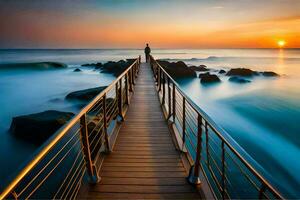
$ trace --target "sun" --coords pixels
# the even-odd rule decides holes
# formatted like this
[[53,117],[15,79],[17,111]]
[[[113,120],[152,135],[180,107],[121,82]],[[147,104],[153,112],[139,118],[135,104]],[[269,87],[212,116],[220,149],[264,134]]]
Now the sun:
[[286,44],[286,41],[282,40],[278,40],[280,41],[277,41],[277,44],[279,48],[283,48]]

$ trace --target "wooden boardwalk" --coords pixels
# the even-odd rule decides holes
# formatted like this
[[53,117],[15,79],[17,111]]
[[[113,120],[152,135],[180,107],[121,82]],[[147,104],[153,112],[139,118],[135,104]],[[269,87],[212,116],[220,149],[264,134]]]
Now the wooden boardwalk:
[[100,172],[101,180],[98,184],[89,187],[84,197],[88,199],[200,199],[200,195],[196,189],[186,181],[187,173],[181,160],[180,153],[176,150],[160,105],[153,78],[150,66],[143,63],[140,70],[134,90],[134,94],[131,100],[131,106],[128,111],[117,138],[113,151],[105,158]]

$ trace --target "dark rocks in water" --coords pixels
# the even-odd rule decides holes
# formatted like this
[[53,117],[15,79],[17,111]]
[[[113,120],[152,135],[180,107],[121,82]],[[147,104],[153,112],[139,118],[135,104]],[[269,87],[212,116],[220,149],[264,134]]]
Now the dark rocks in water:
[[244,68],[233,68],[235,69],[231,69],[225,74],[228,76],[236,76],[251,77],[259,74],[257,73],[259,72],[254,71],[250,69]]
[[78,68],[77,68],[72,72],[81,72],[82,70]]
[[206,76],[209,76],[211,74],[208,72],[204,73],[201,73],[197,76],[200,78],[202,78]]
[[263,74],[261,75],[268,77],[277,77],[280,75],[276,73],[271,71],[265,71],[260,73]]
[[220,69],[218,73],[221,74],[225,74],[227,72],[225,70],[221,69],[221,71]]
[[69,112],[62,112],[53,110],[49,110],[43,112],[32,114],[14,117],[11,124],[10,128],[10,132],[18,137],[30,142],[34,144],[40,145],[44,142],[62,126],[74,116],[74,114]]
[[35,63],[22,63],[4,64],[0,64],[0,69],[29,69],[33,70],[35,69],[39,70],[52,69],[66,68],[67,66],[66,64],[57,62],[39,62]]
[[106,63],[103,64],[99,62],[99,63],[84,64],[80,66],[89,67],[95,67],[96,71],[97,69],[102,70],[101,73],[110,73],[117,77],[125,71],[129,66],[133,64],[133,62],[137,59],[127,59],[126,61],[122,60],[118,61],[119,62],[110,61]]
[[182,61],[174,62],[170,62],[166,61],[158,60],[159,64],[174,78],[190,78],[197,77],[197,75],[195,71],[189,67],[183,62]]
[[117,62],[110,61],[102,65],[102,67],[100,69],[102,70],[101,73],[111,73],[115,76],[117,77],[125,71],[135,60],[136,59],[127,59],[126,61],[122,60],[121,60]]
[[83,90],[76,91],[69,93],[66,97],[66,99],[71,100],[89,101],[95,97],[108,86],[103,86],[101,87],[91,88]]
[[100,62],[98,63],[84,64],[83,64],[80,66],[87,67],[95,67],[95,69],[100,69],[102,67],[102,63]]
[[233,76],[228,79],[230,82],[241,83],[248,83],[252,81],[245,79],[241,77],[235,76]]
[[201,74],[199,74],[200,82],[203,83],[216,83],[221,82],[221,81],[218,76],[214,74],[210,74],[208,71],[207,73]]
[[67,66],[67,65],[63,63],[53,62],[43,62],[39,63],[36,63],[37,65],[42,67],[45,68],[66,68]]
[[191,66],[190,69],[193,69],[195,71],[208,71],[210,70],[206,67],[208,66],[202,65],[198,66]]

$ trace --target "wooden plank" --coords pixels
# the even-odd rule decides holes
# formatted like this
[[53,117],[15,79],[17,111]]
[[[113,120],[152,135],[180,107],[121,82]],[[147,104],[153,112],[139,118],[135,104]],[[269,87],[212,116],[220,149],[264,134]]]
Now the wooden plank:
[[119,178],[109,177],[103,177],[100,183],[103,184],[108,184],[113,185],[117,184],[133,185],[186,185],[188,184],[186,180],[187,179],[177,178],[167,178],[163,177],[159,178],[123,178],[117,177]]
[[172,163],[173,162],[169,163],[162,162],[154,163],[149,162],[145,163],[137,162],[131,163],[133,162],[126,162],[128,163],[122,162],[123,163],[119,162],[120,163],[112,162],[105,162],[104,161],[103,166],[113,166],[128,167],[132,166],[139,167],[156,167],[167,166],[165,167],[169,166],[170,167],[175,166],[179,166],[179,167],[183,166],[182,163],[178,162]]
[[103,166],[102,171],[108,171],[125,172],[157,172],[161,171],[161,172],[165,171],[174,172],[176,171],[181,172],[185,172],[185,169],[181,166],[182,167],[174,166],[161,166],[157,167],[141,166],[132,166],[134,167],[128,166],[125,167],[121,166],[116,166],[118,167],[112,166]]
[[194,188],[189,185],[179,185],[181,186],[167,185],[158,186],[156,185],[154,186],[142,185],[97,185],[94,187],[90,187],[90,191],[106,192],[119,193],[140,193],[145,194],[168,193],[188,193],[195,192],[195,188]]
[[178,177],[185,178],[187,174],[183,172],[101,172],[101,176],[104,177],[137,177],[152,178],[169,177]]
[[178,158],[178,155],[174,154],[175,155],[130,155],[118,154],[112,153],[114,154],[109,157],[112,158],[157,158],[161,159],[170,158]]
[[157,199],[169,199],[176,200],[183,199],[181,200],[199,199],[199,195],[198,195],[194,193],[175,193],[177,194],[172,193],[166,194],[168,193],[160,194],[162,193],[156,194],[151,194],[131,193],[103,193],[95,192],[91,191],[88,196],[87,198],[90,199],[98,199],[109,200],[107,199],[114,200],[130,200]]
[[115,154],[130,155],[154,155],[158,154],[163,155],[175,155],[179,154],[174,150],[168,151],[157,150],[159,151],[114,151]]
[[181,159],[177,157],[173,158],[163,158],[165,159],[157,158],[117,158],[107,157],[109,158],[105,159],[105,162],[110,163],[180,163],[181,161]]
[[174,149],[175,151],[175,147],[172,148],[171,146],[160,146],[144,147],[142,146],[138,147],[122,146],[118,146],[118,147],[113,150],[116,151],[159,151],[157,150],[162,151],[166,150],[166,151]]

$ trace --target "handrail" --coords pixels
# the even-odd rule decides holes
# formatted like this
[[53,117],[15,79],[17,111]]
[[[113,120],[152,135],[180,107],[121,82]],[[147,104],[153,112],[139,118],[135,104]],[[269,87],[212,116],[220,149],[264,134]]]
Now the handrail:
[[[110,92],[117,85],[121,91],[121,99],[122,97],[122,87],[118,86],[119,81],[121,83],[125,77],[125,82],[126,86],[124,89],[127,93],[128,88],[127,86],[129,78],[130,86],[131,87],[138,72],[140,64],[140,56],[123,72],[107,87],[101,92],[91,101],[75,116],[68,122],[58,130],[56,132],[53,136],[48,139],[46,143],[42,147],[42,148],[37,154],[18,174],[0,194],[0,199],[4,199],[10,194],[15,196],[13,191],[16,186],[39,164],[45,156],[47,156],[50,150],[52,150],[67,134],[77,124],[84,119],[84,126],[87,127],[87,123],[85,121],[87,113],[104,97],[104,106],[105,104],[105,98],[106,94]],[[106,120],[106,116],[104,114],[104,120]],[[80,128],[80,129],[82,133],[82,128]],[[87,152],[90,154],[92,152]],[[122,115],[121,113],[118,114]],[[118,93],[115,94],[118,95]],[[129,102],[124,102],[127,103]]]
[[[165,76],[168,80],[168,94],[169,98],[168,113],[169,119],[173,114],[173,122],[175,124],[176,110],[170,110],[172,103],[174,108],[176,99],[175,91],[173,91],[173,97],[169,93],[171,88],[179,92],[183,101],[183,118],[185,118],[186,103],[190,106],[198,117],[198,122],[196,122],[198,125],[198,134],[202,135],[202,126],[205,126],[205,131],[207,135],[209,127],[216,135],[220,139],[222,147],[221,146],[222,156],[222,167],[225,167],[225,146],[229,148],[229,149],[248,170],[258,179],[261,184],[262,191],[263,197],[267,197],[263,192],[267,190],[273,194],[275,198],[283,199],[283,196],[262,176],[232,145],[227,139],[231,139],[227,132],[218,125],[197,105],[187,96],[180,86],[162,66],[150,55],[151,66],[158,85],[158,92],[162,92],[162,104],[166,103],[165,102]],[[182,130],[183,144],[185,144],[186,131],[185,128],[186,119],[183,119],[183,124],[181,128]],[[201,159],[201,155],[204,152],[196,152],[196,160],[195,164],[197,164],[197,161]],[[222,198],[227,198],[225,192],[225,188],[221,188],[222,192]],[[197,151],[200,147],[201,150],[201,141],[199,146],[196,142],[197,146]],[[199,162],[199,166],[196,166],[196,168],[203,168]],[[224,182],[226,177],[224,173],[222,178]],[[170,87],[170,83],[172,83],[174,87]],[[198,136],[198,140],[202,140],[202,138]],[[161,91],[161,87],[164,89]],[[204,122],[203,124],[202,119]]]

